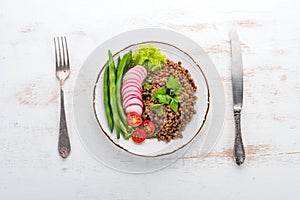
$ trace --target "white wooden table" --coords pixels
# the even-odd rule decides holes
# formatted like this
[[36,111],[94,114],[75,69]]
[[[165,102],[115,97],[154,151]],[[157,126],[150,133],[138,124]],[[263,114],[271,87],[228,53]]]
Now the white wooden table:
[[[81,1],[77,0],[61,1],[33,1],[2,0],[0,4],[0,87],[0,199],[129,199],[300,199],[300,114],[298,106],[300,101],[300,44],[299,1],[288,0],[284,1],[194,1],[188,0],[144,1]],[[82,64],[91,51],[104,41],[120,33],[139,28],[149,27],[163,28],[177,31],[192,39],[205,49],[217,67],[224,85],[226,97],[226,116],[222,136],[211,153],[199,154],[196,148],[191,149],[174,164],[167,168],[154,173],[139,175],[124,174],[105,167],[92,158],[83,147],[74,128],[75,124],[70,120],[72,113],[72,96],[76,77]],[[246,162],[240,167],[236,166],[232,159],[234,128],[233,124],[230,70],[230,45],[227,32],[232,28],[237,29],[241,39],[244,63],[244,104],[242,124],[247,156]],[[70,130],[73,150],[69,158],[65,160],[61,159],[57,152],[59,108],[59,84],[54,74],[53,35],[66,35],[68,38],[72,67],[71,75],[65,84],[68,123]]]

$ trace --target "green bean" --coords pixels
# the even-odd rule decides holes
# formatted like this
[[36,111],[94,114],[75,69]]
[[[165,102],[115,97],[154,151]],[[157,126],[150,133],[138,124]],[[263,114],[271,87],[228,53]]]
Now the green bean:
[[[113,115],[113,120],[115,124],[116,128],[117,137],[119,140],[120,136],[120,132],[119,129],[121,130],[123,134],[125,139],[129,139],[131,135],[129,133],[128,135],[128,130],[132,132],[132,129],[131,131],[129,127],[127,131],[127,128],[120,119],[117,106],[117,102],[115,96],[111,95],[110,96],[110,103]],[[109,58],[109,69],[110,87],[110,94],[115,94],[116,86],[116,81],[115,66],[111,52],[110,51],[108,52]]]
[[104,93],[104,103],[106,116],[109,128],[112,133],[114,125],[112,118],[112,114],[109,99],[110,94],[109,93],[109,81],[108,83],[109,69],[107,62],[105,66],[104,77],[103,87]]
[[126,119],[126,115],[124,109],[122,105],[121,89],[122,83],[122,79],[124,72],[125,67],[128,65],[129,61],[131,61],[132,57],[132,53],[130,50],[130,52],[124,55],[122,59],[118,62],[117,74],[116,89],[116,96],[117,106],[120,116],[121,119],[124,124],[124,125],[128,126]]
[[[110,94],[115,94],[115,81],[116,77],[115,72],[115,66],[111,52],[110,51],[108,52],[109,58],[109,78],[110,83],[109,86],[109,90]],[[110,98],[110,104],[113,115],[113,119],[116,129],[116,135],[119,140],[120,137],[120,127],[119,123],[120,119],[119,118],[117,109],[116,104],[116,100],[114,96],[115,95],[110,95],[109,100]]]
[[[120,134],[121,130],[119,126],[117,126],[116,129],[116,133],[118,140],[120,138]],[[119,55],[117,62],[119,63],[121,59]],[[117,76],[118,65],[117,68],[115,71],[115,75]]]
[[120,126],[116,126],[116,133],[117,139],[120,139],[120,133],[121,131]]

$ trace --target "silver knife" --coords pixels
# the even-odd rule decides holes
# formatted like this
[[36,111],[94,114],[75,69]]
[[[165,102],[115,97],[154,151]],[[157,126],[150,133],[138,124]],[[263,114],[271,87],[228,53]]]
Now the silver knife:
[[244,163],[245,157],[244,145],[243,144],[241,132],[241,113],[243,101],[243,68],[241,51],[239,39],[238,34],[236,31],[232,30],[230,33],[231,49],[231,68],[232,79],[233,101],[233,107],[235,123],[235,131],[234,154],[234,158],[237,165],[240,165]]

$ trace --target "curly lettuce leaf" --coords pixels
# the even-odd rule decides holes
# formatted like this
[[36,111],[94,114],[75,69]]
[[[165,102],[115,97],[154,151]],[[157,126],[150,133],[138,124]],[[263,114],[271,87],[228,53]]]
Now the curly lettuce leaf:
[[153,46],[141,46],[140,49],[135,52],[132,58],[134,64],[137,65],[141,65],[147,68],[149,72],[150,71],[152,72],[154,71],[161,70],[163,66],[166,62],[167,60],[165,55],[157,48]]

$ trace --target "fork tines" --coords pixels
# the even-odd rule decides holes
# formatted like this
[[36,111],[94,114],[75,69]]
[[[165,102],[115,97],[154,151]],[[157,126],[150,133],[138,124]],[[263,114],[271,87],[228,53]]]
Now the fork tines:
[[64,36],[60,36],[62,37],[54,37],[55,55],[56,63],[56,67],[60,67],[67,68],[69,67],[69,58],[67,44],[66,37]]

